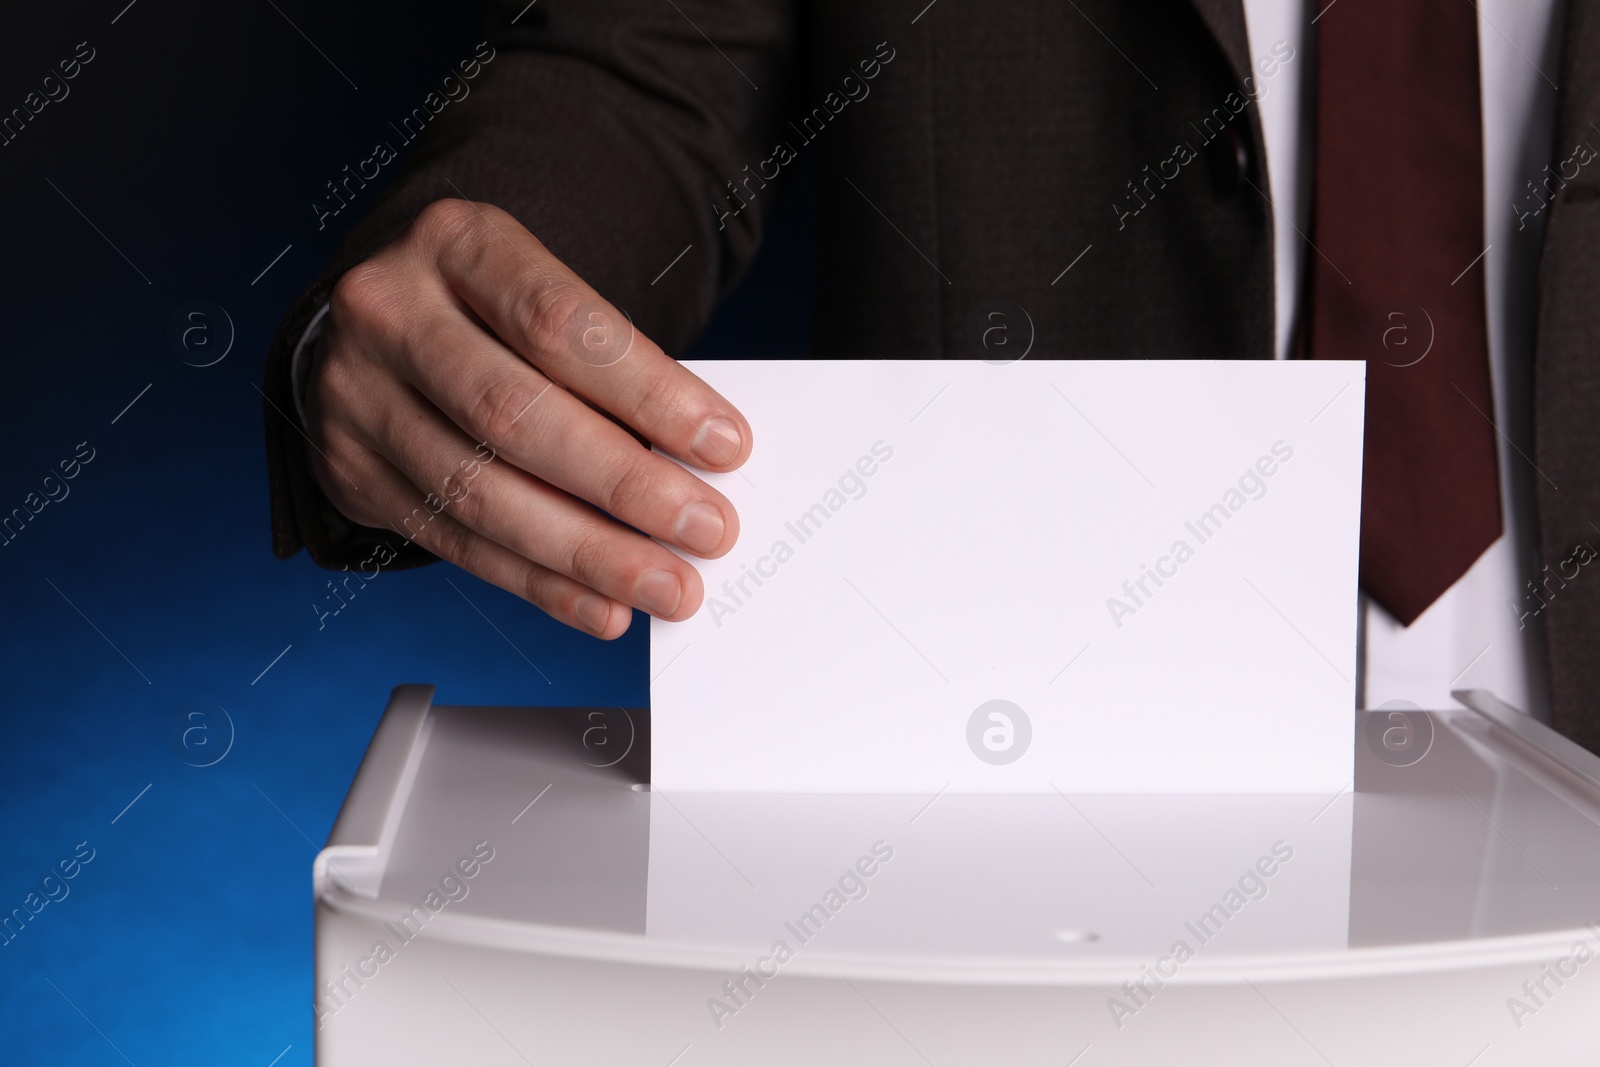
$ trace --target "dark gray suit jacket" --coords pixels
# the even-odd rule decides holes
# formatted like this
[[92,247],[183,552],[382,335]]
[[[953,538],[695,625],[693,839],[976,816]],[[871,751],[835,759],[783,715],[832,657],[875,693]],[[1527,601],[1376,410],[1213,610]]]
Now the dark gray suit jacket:
[[[305,546],[325,566],[355,565],[387,540],[407,566],[432,557],[390,533],[352,526],[327,504],[309,474],[303,440],[277,411],[290,412],[290,350],[342,271],[399,235],[423,205],[459,194],[505,207],[671,354],[688,346],[751,262],[767,215],[800,154],[821,151],[824,217],[814,330],[818,357],[974,357],[986,314],[1001,304],[1024,307],[1034,322],[1033,358],[1271,358],[1273,346],[1273,215],[1253,94],[1272,89],[1248,51],[1241,0],[937,0],[675,0],[542,0],[511,25],[524,0],[513,0],[489,38],[496,52],[465,97],[432,119],[390,192],[347,236],[335,261],[287,315],[270,351],[264,387],[275,551],[285,557]],[[1552,566],[1582,544],[1600,544],[1600,368],[1595,290],[1600,280],[1600,178],[1586,172],[1557,194],[1549,210],[1540,284],[1535,395],[1540,551]],[[1589,748],[1600,750],[1600,577],[1570,581],[1544,610],[1555,724]],[[1568,2],[1555,145],[1573,145],[1600,116],[1600,17],[1592,0]],[[692,248],[657,284],[651,280],[688,245]]]

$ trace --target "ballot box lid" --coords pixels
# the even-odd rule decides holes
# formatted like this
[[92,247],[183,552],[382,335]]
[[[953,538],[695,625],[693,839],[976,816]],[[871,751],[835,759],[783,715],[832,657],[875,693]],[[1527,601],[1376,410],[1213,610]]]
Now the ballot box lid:
[[1600,759],[1483,692],[1457,693],[1462,707],[1424,712],[1398,709],[1354,713],[1355,780],[1339,794],[1213,795],[666,793],[649,787],[649,713],[642,709],[436,706],[430,686],[396,688],[313,874],[319,906],[397,924],[428,937],[546,955],[736,970],[782,951],[787,972],[946,982],[1102,983],[1181,956],[1185,980],[1197,982],[1417,972],[1559,957],[1600,918]]

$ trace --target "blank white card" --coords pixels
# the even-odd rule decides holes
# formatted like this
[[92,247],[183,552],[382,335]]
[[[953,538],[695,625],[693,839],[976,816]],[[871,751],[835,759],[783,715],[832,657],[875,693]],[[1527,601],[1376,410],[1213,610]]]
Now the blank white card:
[[697,361],[686,364],[742,410],[754,428],[754,454],[741,472],[706,476],[740,511],[741,539],[724,559],[695,562],[706,582],[706,604],[686,623],[651,622],[652,781],[666,791],[917,792],[1338,792],[1352,780],[1358,547],[1365,364],[1357,361],[1074,361],[1010,363],[930,361]]

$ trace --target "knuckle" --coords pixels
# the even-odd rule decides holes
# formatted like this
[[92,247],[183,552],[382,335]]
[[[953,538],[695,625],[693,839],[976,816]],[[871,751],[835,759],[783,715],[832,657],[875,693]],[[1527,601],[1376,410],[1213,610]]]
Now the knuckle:
[[519,423],[551,385],[527,373],[525,369],[520,373],[499,373],[484,382],[467,416],[467,430],[474,439],[498,448],[504,446],[513,436]]
[[583,584],[596,588],[612,585],[610,578],[612,553],[606,538],[599,530],[587,529],[578,532],[574,535],[567,552],[568,573]]
[[419,243],[427,247],[444,249],[476,237],[482,219],[481,208],[466,199],[446,198],[431,202],[419,212],[412,227],[412,234]]
[[308,398],[315,401],[308,406],[308,417],[314,426],[324,434],[340,426],[356,407],[356,401],[360,395],[359,374],[347,353],[341,348],[335,348],[324,354],[314,367]]
[[647,464],[636,460],[623,460],[614,466],[605,486],[600,503],[604,510],[615,516],[621,517],[636,516],[645,511],[651,498],[657,490],[657,480],[652,474]]
[[[422,522],[414,539],[439,556],[469,570],[475,536],[468,528],[441,515],[429,515],[427,521]],[[425,505],[406,516],[415,525],[418,510],[427,513],[428,509]],[[412,526],[405,526],[408,534]]]
[[489,518],[487,494],[480,485],[463,483],[453,472],[446,477],[444,484],[447,508],[460,524],[472,529],[482,529]]
[[521,323],[533,352],[550,353],[566,350],[584,320],[584,312],[589,302],[581,291],[569,285],[550,285],[543,279],[535,279],[514,299],[513,321]]
[[393,463],[405,455],[408,450],[426,446],[413,421],[412,413],[396,405],[384,405],[370,415],[364,432],[368,440]]
[[368,452],[344,426],[328,418],[325,413],[314,411],[309,414],[308,434],[315,446],[307,455],[308,465],[315,481],[328,499],[345,516],[363,525],[372,525],[372,510],[363,496],[355,492],[348,472],[365,470],[371,466]]
[[340,334],[387,333],[390,323],[403,316],[405,306],[389,268],[376,261],[366,261],[347,270],[334,285],[329,295],[329,315]]
[[400,521],[390,523],[392,513],[400,508],[394,489],[384,483],[382,476],[383,457],[366,446],[359,437],[345,429],[337,427],[325,433],[312,433],[318,446],[306,457],[311,473],[326,500],[343,517],[356,525],[379,529],[400,529]]
[[555,597],[553,587],[553,575],[547,568],[535,563],[529,563],[524,567],[515,592],[523,599],[549,613],[553,613]]
[[330,294],[330,314],[340,323],[359,321],[380,299],[381,282],[377,266],[369,260],[350,268],[335,283]]
[[367,501],[359,497],[337,490],[329,494],[331,501],[338,511],[358,526],[381,529],[384,525],[381,518],[370,506]]
[[330,444],[329,454],[309,457],[313,477],[329,502],[344,517],[361,526],[373,526],[381,523],[365,497],[352,491],[350,487],[339,474],[339,469],[349,470],[353,460],[346,450]]
[[656,425],[666,421],[671,414],[679,410],[687,398],[683,386],[670,374],[663,371],[651,374],[638,394],[627,417],[627,421],[634,425]]
[[308,429],[310,438],[315,446],[306,457],[321,468],[349,470],[353,466],[366,466],[366,450],[346,425],[322,412],[310,413]]

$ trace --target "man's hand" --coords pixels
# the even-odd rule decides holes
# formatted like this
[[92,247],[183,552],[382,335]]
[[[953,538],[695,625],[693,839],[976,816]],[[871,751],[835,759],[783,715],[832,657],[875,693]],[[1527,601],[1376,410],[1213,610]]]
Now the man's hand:
[[307,397],[308,432],[318,448],[313,474],[336,508],[358,524],[392,529],[441,557],[531,602],[561,622],[610,640],[627,631],[633,605],[665,620],[685,620],[700,607],[705,590],[695,568],[650,538],[655,537],[707,559],[727,553],[738,536],[738,515],[725,497],[633,436],[707,471],[732,471],[748,458],[752,437],[747,421],[732,405],[640,333],[508,214],[489,205],[443,199],[425,209],[404,237],[344,275],[335,287]]

